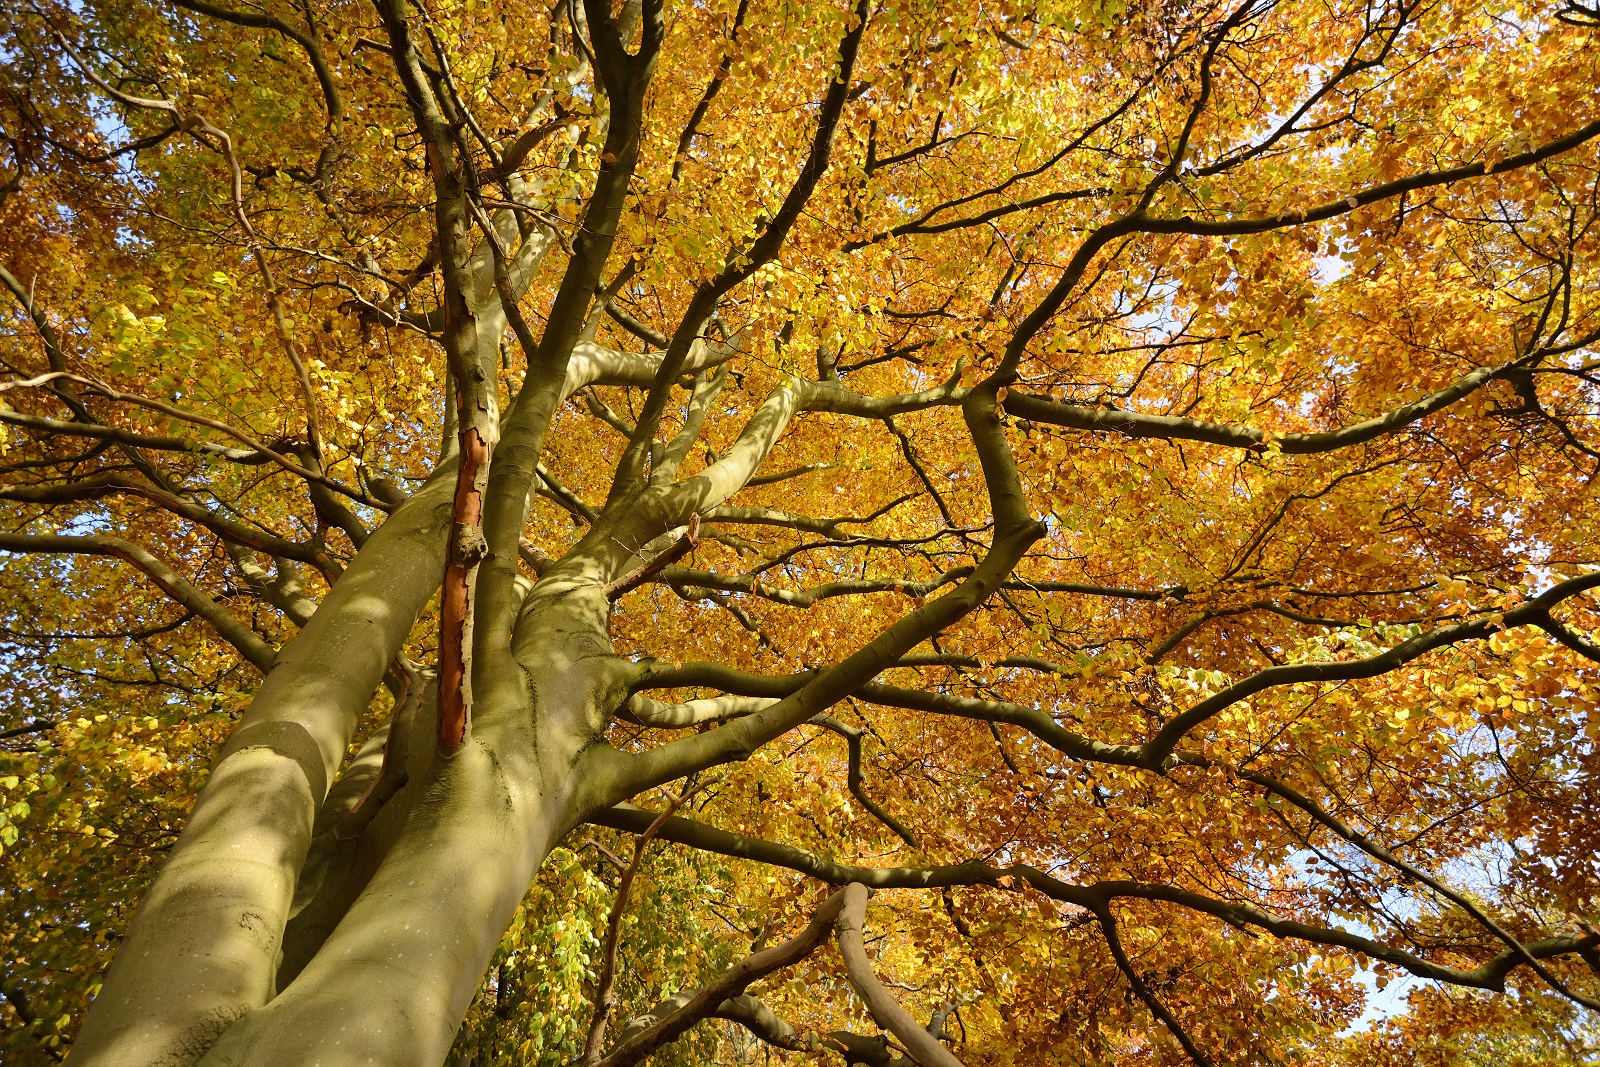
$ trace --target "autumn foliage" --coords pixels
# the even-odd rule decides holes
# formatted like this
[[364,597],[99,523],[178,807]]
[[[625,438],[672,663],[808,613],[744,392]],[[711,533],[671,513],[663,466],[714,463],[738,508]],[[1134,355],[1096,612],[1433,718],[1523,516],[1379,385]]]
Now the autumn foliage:
[[0,7],[0,626],[6,711],[0,725],[0,1059],[9,1064],[602,1063],[1123,1064],[1595,1064],[1600,1045],[1600,9],[1579,0],[742,1],[480,0],[15,0]]

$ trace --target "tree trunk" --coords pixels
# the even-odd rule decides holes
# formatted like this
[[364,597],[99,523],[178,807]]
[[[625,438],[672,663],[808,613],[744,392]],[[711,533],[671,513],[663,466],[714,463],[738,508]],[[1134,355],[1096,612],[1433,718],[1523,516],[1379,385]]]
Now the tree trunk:
[[557,576],[533,595],[549,603],[527,614],[517,644],[524,654],[505,664],[504,684],[479,695],[470,737],[454,750],[439,747],[412,798],[403,826],[377,871],[331,934],[284,992],[230,1028],[199,1062],[231,1065],[283,1063],[433,1065],[442,1062],[516,907],[549,852],[586,813],[595,783],[577,770],[590,743],[623,696],[630,671],[612,652],[596,622],[604,623],[607,602],[595,587],[574,587]]
[[74,1047],[73,1062],[82,1064],[191,1063],[233,1022],[271,997],[283,931],[318,810],[345,758],[352,733],[441,574],[452,472],[446,467],[394,513],[364,547],[295,641],[285,648],[206,782],[173,852],[143,903],[105,979],[103,990]]

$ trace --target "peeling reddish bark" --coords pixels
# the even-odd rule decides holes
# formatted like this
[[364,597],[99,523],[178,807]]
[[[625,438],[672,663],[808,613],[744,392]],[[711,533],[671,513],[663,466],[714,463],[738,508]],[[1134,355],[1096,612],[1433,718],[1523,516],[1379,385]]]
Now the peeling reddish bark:
[[489,457],[489,445],[475,427],[469,427],[461,433],[461,459],[453,505],[454,518],[450,554],[441,592],[441,640],[439,678],[440,691],[438,737],[441,744],[453,748],[464,742],[470,718],[468,669],[473,578],[484,549],[481,527],[483,484]]

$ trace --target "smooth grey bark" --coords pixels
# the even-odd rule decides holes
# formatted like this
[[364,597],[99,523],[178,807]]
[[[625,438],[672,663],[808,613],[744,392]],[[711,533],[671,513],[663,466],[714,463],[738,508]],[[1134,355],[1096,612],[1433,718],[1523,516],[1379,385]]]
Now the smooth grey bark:
[[128,931],[73,1049],[74,1065],[190,1063],[229,1024],[272,997],[280,943],[317,812],[344,758],[356,723],[439,580],[451,471],[441,469],[370,538],[296,639],[284,648],[202,789],[183,832]]
[[[646,491],[609,510],[566,557],[549,565],[522,604],[509,648],[481,652],[472,733],[461,749],[438,751],[392,848],[342,920],[282,994],[230,1027],[201,1063],[234,1065],[295,1062],[431,1064],[441,1060],[524,890],[551,847],[572,827],[656,768],[648,762],[618,764],[619,754],[599,742],[606,725],[624,702],[639,668],[614,655],[608,637],[610,583],[629,569],[645,546],[683,517],[719,504],[744,484],[807,397],[806,383],[789,383],[768,398],[722,461],[687,481]],[[908,627],[891,628],[896,645],[971,608],[1038,533],[1032,521],[1021,521],[974,578]],[[564,393],[586,381],[624,380],[656,369],[591,345],[575,354]],[[972,401],[997,478],[1016,477],[993,449],[1000,442],[991,396]],[[350,989],[362,989],[362,1010],[352,1015],[343,999]],[[695,362],[723,359],[727,350],[704,347]],[[809,695],[817,701],[846,690],[841,683]],[[721,761],[725,754],[684,754],[694,761]]]
[[874,973],[863,942],[865,910],[870,891],[861,883],[852,883],[843,890],[843,905],[837,921],[838,942],[851,984],[866,1003],[874,1019],[887,1031],[899,1038],[919,1067],[965,1067],[960,1061],[913,1018],[888,991]]
[[[522,640],[538,650],[537,664],[496,692],[480,694],[480,707],[504,712],[479,716],[466,743],[453,751],[440,749],[392,850],[338,926],[286,991],[230,1028],[200,1063],[234,1065],[283,1063],[433,1065],[442,1061],[503,933],[540,863],[579,817],[581,776],[572,772],[580,754],[626,693],[626,666],[594,632],[596,609],[604,617],[604,597],[568,586],[531,615]],[[351,1011],[351,990],[360,990],[360,1010]],[[503,699],[520,690],[521,702]]]
[[[393,845],[416,798],[426,782],[433,755],[437,716],[437,688],[430,676],[414,679],[406,699],[413,701],[409,715],[397,707],[394,719],[364,745],[331,791],[316,820],[313,839],[297,885],[291,920],[286,926],[278,975],[278,989],[286,988],[321,947],[375,873]],[[385,789],[381,781],[385,775],[394,776]]]

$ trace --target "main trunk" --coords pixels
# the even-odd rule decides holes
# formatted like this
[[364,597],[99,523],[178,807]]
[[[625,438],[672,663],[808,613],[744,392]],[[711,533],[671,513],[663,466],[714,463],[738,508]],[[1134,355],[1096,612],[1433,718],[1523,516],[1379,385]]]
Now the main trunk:
[[100,996],[74,1047],[74,1064],[190,1063],[233,1023],[270,998],[281,938],[315,820],[362,714],[438,580],[449,513],[449,464],[397,511],[364,547],[295,642],[284,649],[202,790],[183,833],[124,939]]
[[229,1029],[200,1062],[207,1064],[433,1064],[442,1062],[511,918],[549,850],[586,814],[594,782],[580,767],[585,752],[623,695],[627,667],[613,655],[604,633],[605,599],[599,588],[579,573],[550,577],[533,592],[513,649],[506,648],[476,700],[471,732],[462,746],[436,748],[425,776],[395,801],[408,805],[404,823],[371,879],[322,946],[279,995]]
[[[130,935],[73,1062],[88,1064],[412,1064],[429,1067],[442,1062],[515,910],[548,852],[589,812],[603,776],[581,764],[626,690],[629,667],[613,653],[606,635],[608,604],[596,565],[569,561],[531,590],[512,638],[477,666],[480,685],[469,735],[460,746],[434,744],[432,713],[417,717],[411,778],[369,825],[346,840],[323,824],[312,848],[308,801],[325,793],[303,770],[299,789],[273,791],[254,782],[281,763],[300,768],[269,741],[246,748],[231,742],[181,843]],[[335,666],[359,644],[344,627],[311,626],[284,657],[283,680],[264,689],[252,717],[309,662]],[[328,793],[321,824],[347,813],[374,768],[375,742],[344,771],[352,786]],[[375,617],[415,610],[420,604],[366,582],[369,597],[344,595]],[[429,547],[408,563],[436,573],[444,514],[429,508]],[[281,972],[285,987],[274,992],[286,927],[297,973]],[[196,928],[212,930],[214,940],[203,953],[185,952]],[[371,663],[361,677],[342,681],[375,689],[380,671]],[[294,893],[295,875],[328,881]],[[263,808],[258,801],[285,794],[300,801]],[[162,957],[189,956],[185,968],[172,968]],[[308,904],[326,913],[306,925]],[[361,588],[361,566],[345,578]],[[165,1025],[141,1027],[141,1015]],[[180,996],[187,1011],[171,1010]]]
[[437,1064],[442,1061],[502,935],[537,868],[566,829],[572,807],[559,779],[550,782],[538,765],[531,727],[527,723],[490,738],[475,736],[454,752],[439,756],[394,848],[333,934],[284,992],[229,1030],[202,1062],[209,1064]]

